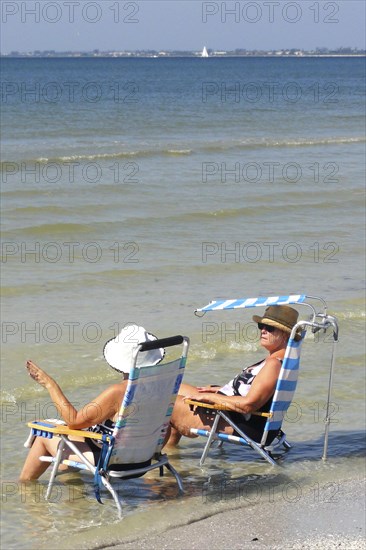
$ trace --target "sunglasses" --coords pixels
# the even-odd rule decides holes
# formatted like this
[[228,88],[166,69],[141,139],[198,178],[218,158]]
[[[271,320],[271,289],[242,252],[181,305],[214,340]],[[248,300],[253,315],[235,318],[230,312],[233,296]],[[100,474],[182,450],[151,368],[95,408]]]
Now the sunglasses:
[[276,329],[276,327],[272,326],[266,324],[258,323],[258,328],[260,331],[264,329],[265,330],[270,333],[273,333]]

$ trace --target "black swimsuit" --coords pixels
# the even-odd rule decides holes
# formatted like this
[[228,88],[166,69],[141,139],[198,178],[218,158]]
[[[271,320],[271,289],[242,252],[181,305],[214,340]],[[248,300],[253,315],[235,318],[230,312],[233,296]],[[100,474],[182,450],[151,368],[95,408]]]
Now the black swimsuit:
[[[225,413],[236,425],[243,432],[256,442],[260,442],[262,438],[267,418],[262,416],[255,415],[251,415],[248,420],[245,419],[245,415],[237,412],[226,411]],[[232,386],[232,395],[236,395],[240,396],[243,394],[240,391],[242,386],[250,386],[258,373],[254,374],[252,372],[255,367],[261,366],[261,363],[266,361],[261,361],[253,365],[246,368],[222,389]],[[273,394],[270,399],[261,407],[255,412],[269,412],[273,398]],[[278,433],[278,430],[269,430],[267,438],[266,445],[270,445]],[[222,391],[218,391],[219,394],[228,395]],[[240,436],[241,435],[234,430],[234,435]],[[282,364],[282,359],[280,361]]]
[[[107,419],[104,423],[95,425],[91,427],[86,431],[102,434],[111,435],[116,424],[109,419]],[[101,445],[98,444],[99,440],[94,440],[90,438],[85,438],[85,440],[93,454],[94,458],[94,464],[97,465],[99,458],[101,449]]]

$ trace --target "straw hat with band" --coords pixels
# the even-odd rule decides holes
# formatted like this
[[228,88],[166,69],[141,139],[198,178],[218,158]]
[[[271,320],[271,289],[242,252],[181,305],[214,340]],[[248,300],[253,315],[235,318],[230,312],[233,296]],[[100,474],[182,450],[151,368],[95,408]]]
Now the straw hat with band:
[[[129,373],[132,365],[132,357],[133,351],[139,343],[150,341],[157,340],[157,337],[146,331],[143,327],[133,324],[124,326],[117,336],[106,343],[103,351],[104,357],[109,365],[117,371],[125,374]],[[138,354],[136,366],[139,367],[155,365],[159,363],[164,358],[165,352],[164,348],[153,349]]]
[[[297,322],[299,313],[293,308],[289,306],[283,305],[275,305],[273,306],[268,306],[265,311],[264,315],[262,317],[255,315],[252,317],[255,322],[265,324],[279,329],[285,332],[290,334],[294,326]],[[295,339],[297,340],[301,339],[300,333],[297,333]]]

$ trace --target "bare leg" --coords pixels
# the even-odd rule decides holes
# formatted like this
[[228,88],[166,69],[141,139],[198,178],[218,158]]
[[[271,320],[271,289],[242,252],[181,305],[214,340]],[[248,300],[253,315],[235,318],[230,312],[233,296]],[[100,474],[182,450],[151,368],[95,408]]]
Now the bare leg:
[[199,393],[197,389],[198,388],[189,384],[183,383],[180,386],[179,390],[178,395],[189,396],[193,397],[194,396]]
[[[45,472],[49,465],[49,463],[40,461],[39,456],[53,456],[56,454],[57,446],[59,439],[54,441],[54,439],[48,440],[37,436],[27,456],[20,476],[19,481],[29,481],[37,479]],[[45,446],[47,442],[49,446]],[[52,452],[50,451],[52,446]]]
[[[203,407],[198,407],[191,410],[190,406],[184,402],[184,396],[178,396],[174,407],[171,419],[171,428],[169,437],[166,444],[168,446],[176,446],[178,443],[182,435],[192,438],[198,437],[190,432],[190,428],[204,429],[209,430],[213,423],[215,417],[215,413],[207,412]],[[228,434],[233,434],[233,429],[223,421],[220,421],[219,426],[219,430]]]
[[[55,456],[60,438],[54,436],[52,439],[48,439],[37,436],[29,452],[20,475],[19,481],[22,482],[33,481],[37,479],[46,471],[50,464],[49,462],[44,462],[40,461],[40,456]],[[80,438],[78,438],[77,443],[78,447],[88,460],[94,464],[94,457],[88,445]],[[65,457],[71,460],[80,461],[78,457],[65,450]],[[66,470],[68,466],[60,466],[60,469]]]
[[182,436],[182,434],[171,425],[170,425],[166,435],[165,441],[163,445],[164,449],[166,447],[176,447],[178,444]]
[[[176,422],[178,416],[181,416],[183,411],[182,406],[181,396],[189,396],[193,398],[199,399],[199,393],[196,387],[186,383],[182,383],[179,389],[177,400],[174,409],[173,414]],[[176,427],[175,428],[171,420],[170,426],[165,439],[164,447],[167,446],[175,447],[179,442],[182,436],[182,434]],[[183,434],[193,438],[198,436],[188,433]]]

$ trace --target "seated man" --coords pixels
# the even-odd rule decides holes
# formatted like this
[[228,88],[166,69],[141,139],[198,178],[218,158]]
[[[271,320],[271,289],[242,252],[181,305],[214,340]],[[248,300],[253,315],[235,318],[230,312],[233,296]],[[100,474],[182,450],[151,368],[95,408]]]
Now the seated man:
[[[198,437],[190,433],[190,428],[209,430],[213,424],[214,416],[211,411],[198,406],[193,410],[184,400],[191,399],[212,404],[221,404],[229,408],[227,414],[236,425],[254,441],[260,442],[266,421],[266,417],[250,414],[254,412],[268,412],[270,408],[280,370],[291,331],[298,319],[298,312],[294,309],[285,305],[268,306],[263,317],[254,315],[253,319],[258,325],[260,332],[260,343],[268,352],[268,356],[254,365],[247,367],[232,380],[222,387],[213,386],[196,387],[183,383],[180,388],[171,419],[171,430],[167,445],[175,446],[183,435],[187,437]],[[237,435],[231,426],[224,421],[220,420],[219,431],[231,435]],[[268,435],[267,444],[271,443],[278,433],[273,429]],[[296,334],[296,340],[301,337]]]

